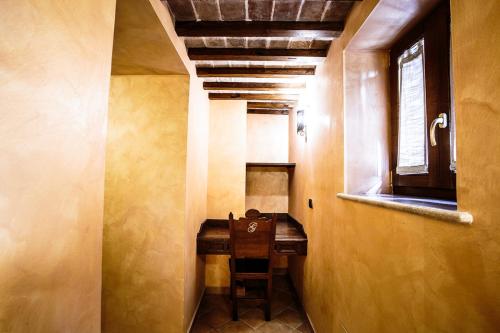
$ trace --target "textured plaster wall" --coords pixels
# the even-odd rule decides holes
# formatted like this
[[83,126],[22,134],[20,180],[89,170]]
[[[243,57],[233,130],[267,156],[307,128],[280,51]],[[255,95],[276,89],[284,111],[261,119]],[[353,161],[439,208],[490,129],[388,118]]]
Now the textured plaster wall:
[[[167,32],[165,27],[160,20],[160,16],[168,15],[165,8],[160,8],[152,6],[160,0],[117,0],[116,11],[115,32],[114,36],[112,72],[113,75],[162,74],[187,74],[186,67],[176,51],[175,43]],[[166,18],[167,28],[170,20]]]
[[245,185],[246,155],[246,101],[240,101],[210,100],[209,150],[208,189],[208,208],[207,212],[208,218],[228,218],[230,211],[236,216],[243,216],[245,212]]
[[247,114],[246,151],[246,162],[288,162],[288,116],[284,115],[254,114]]
[[[334,194],[344,191],[344,124],[344,112],[343,79],[344,64],[342,55],[348,43],[371,12],[377,1],[366,0],[356,6],[347,22],[344,35],[333,43],[325,63],[317,69],[316,81],[309,93],[310,107],[307,142],[291,133],[291,160],[297,162],[290,195],[290,213],[304,224],[309,238],[308,257],[290,260],[291,270],[307,311],[317,332],[496,332],[500,326],[500,265],[500,227],[498,223],[500,194],[494,180],[500,178],[500,112],[496,99],[500,94],[500,69],[497,61],[500,41],[499,1],[493,0],[480,2],[451,0],[455,104],[457,114],[458,170],[457,179],[459,208],[473,213],[474,223],[469,226],[458,225],[391,210],[338,199]],[[314,209],[307,208],[307,197],[315,201]]]
[[345,51],[344,56],[345,95],[344,93],[345,115],[344,137],[345,141],[345,191],[349,193],[391,193],[389,172],[390,130],[390,115],[388,111],[390,108],[388,82],[389,55],[387,51]]
[[[189,59],[183,41],[176,35],[172,18],[163,4],[158,0],[119,0],[117,14],[113,58],[113,74],[158,74],[189,73],[189,99],[187,119],[186,153],[185,178],[181,177],[177,180],[185,182],[185,214],[183,240],[183,251],[184,269],[177,272],[183,275],[184,286],[177,286],[182,293],[182,303],[177,303],[178,308],[183,308],[183,317],[177,317],[179,311],[170,314],[168,318],[163,318],[165,313],[160,311],[153,313],[143,312],[141,320],[166,320],[180,323],[177,327],[182,331],[187,331],[204,288],[204,259],[196,255],[196,235],[202,222],[206,219],[207,207],[208,143],[208,117],[209,111],[207,94],[203,89],[201,80],[197,78],[193,63]],[[138,94],[146,93],[142,86],[137,89]],[[171,250],[177,255],[181,252],[175,247]],[[163,279],[161,275],[155,275],[159,282]],[[135,118],[128,119],[134,127]],[[153,282],[155,276],[146,277]],[[149,131],[144,126],[141,131]],[[161,265],[168,265],[167,261]],[[182,91],[180,97],[186,92]],[[175,95],[170,96],[175,99]]]
[[245,200],[246,210],[251,209],[257,209],[262,212],[271,213],[288,213],[288,197],[289,175],[287,168],[252,167],[247,169],[246,176],[246,195]]
[[[236,218],[245,214],[245,181],[246,159],[246,134],[247,118],[245,101],[225,101],[211,100],[210,105],[209,138],[209,149],[207,218],[227,219],[230,212],[232,211]],[[228,286],[229,284],[228,256],[208,256],[206,258],[206,286],[210,288]]]
[[147,76],[134,75],[130,76],[113,76],[111,82],[106,163],[103,261],[103,332],[180,332],[184,330],[184,285],[186,226],[186,176],[189,76]]
[[115,1],[102,1],[90,0],[81,2],[41,1],[19,1],[3,0],[0,5],[0,175],[0,332],[99,332],[101,295],[101,257],[105,140],[109,79],[111,63]]
[[[247,153],[247,162],[288,162],[288,131],[289,121],[288,116],[280,115],[254,114],[247,114],[247,137],[246,141]],[[286,168],[252,168],[247,170],[246,179],[246,210],[253,208],[260,210],[262,212],[279,212],[286,213],[288,210],[288,172]]]
[[202,80],[192,75],[190,79],[188,124],[187,153],[186,188],[186,218],[184,252],[185,263],[184,280],[184,310],[185,332],[195,313],[196,308],[204,290],[205,269],[203,257],[196,255],[196,236],[202,222],[206,219],[207,209],[208,151],[209,115],[209,103],[207,93],[203,90]]

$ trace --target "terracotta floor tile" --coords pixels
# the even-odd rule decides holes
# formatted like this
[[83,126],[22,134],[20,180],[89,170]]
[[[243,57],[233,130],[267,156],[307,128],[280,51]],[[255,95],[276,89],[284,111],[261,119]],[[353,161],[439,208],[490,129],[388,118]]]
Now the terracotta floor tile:
[[279,320],[284,323],[293,328],[296,328],[303,324],[304,320],[302,316],[299,312],[295,311],[288,308],[276,317]]
[[257,332],[262,333],[294,333],[298,332],[294,329],[279,321],[275,320],[274,320],[270,322],[266,322],[265,324],[258,328]]
[[293,310],[298,311],[300,310],[300,308],[299,304],[296,304],[298,303],[294,300],[293,302],[289,304],[288,308]]
[[259,305],[254,302],[243,301],[239,301],[238,312],[240,320],[233,322],[231,316],[231,302],[229,295],[205,295],[200,305],[191,333],[226,333],[241,332],[245,333],[250,332],[275,333],[291,332],[296,333],[311,333],[305,324],[305,319],[298,310],[301,306],[296,304],[293,290],[287,282],[286,278],[282,276],[277,276],[274,281],[278,281],[273,288],[273,294],[271,306],[271,315],[272,321],[266,323],[264,315],[263,305]]
[[238,302],[238,311],[239,315],[241,315],[251,310],[256,309],[262,309],[262,306],[254,304],[251,302],[245,301],[243,300]]
[[217,328],[221,326],[231,320],[231,318],[230,314],[226,311],[222,310],[219,308],[214,308],[209,312],[200,317],[199,320],[207,324],[213,328]]
[[227,323],[218,329],[219,332],[224,333],[254,333],[253,329],[244,322],[240,320],[241,321],[231,321]]
[[199,320],[195,320],[195,322],[194,322],[190,332],[193,333],[210,333],[214,332],[214,329],[207,323],[203,321]]
[[225,295],[214,295],[208,294],[210,295],[205,295],[200,306],[200,307],[204,308],[208,308],[211,309],[215,307],[218,307],[229,311],[231,306],[231,302],[229,296]]
[[273,301],[275,299],[281,300],[280,301],[285,303],[290,304],[294,302],[294,299],[291,293],[290,292],[280,291],[275,291],[274,293],[273,291],[272,297]]
[[302,325],[297,328],[297,332],[298,331],[302,333],[313,333],[313,332],[310,328],[308,324],[304,323]]
[[211,311],[211,307],[207,306],[204,306],[200,305],[197,312],[197,316],[201,316]]
[[240,320],[244,321],[246,323],[253,328],[257,328],[266,322],[265,319],[265,315],[263,310],[259,308],[255,308],[257,309],[252,309],[241,315],[240,316]]
[[273,296],[271,303],[271,317],[274,318],[282,312],[287,308],[293,303],[293,301],[290,296],[290,295],[280,292],[277,295]]
[[290,285],[286,277],[284,276],[275,276],[273,279],[273,289],[276,290],[283,290],[287,291],[290,290]]

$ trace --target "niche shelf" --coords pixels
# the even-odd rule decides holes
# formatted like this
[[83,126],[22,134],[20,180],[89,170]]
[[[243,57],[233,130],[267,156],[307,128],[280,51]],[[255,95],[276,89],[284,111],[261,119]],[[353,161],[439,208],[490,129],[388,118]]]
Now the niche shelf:
[[247,168],[252,167],[275,167],[280,168],[284,167],[289,168],[295,168],[296,164],[294,163],[270,163],[252,162],[247,162],[246,165]]

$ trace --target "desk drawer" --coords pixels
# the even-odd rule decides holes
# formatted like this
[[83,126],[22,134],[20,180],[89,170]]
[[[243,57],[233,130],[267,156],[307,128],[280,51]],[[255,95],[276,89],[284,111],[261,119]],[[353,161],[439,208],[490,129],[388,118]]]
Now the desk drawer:
[[285,255],[307,255],[307,242],[285,241],[275,242],[275,251],[280,254]]
[[215,239],[213,240],[198,240],[197,243],[197,253],[200,254],[229,254],[229,241],[227,240],[223,240]]

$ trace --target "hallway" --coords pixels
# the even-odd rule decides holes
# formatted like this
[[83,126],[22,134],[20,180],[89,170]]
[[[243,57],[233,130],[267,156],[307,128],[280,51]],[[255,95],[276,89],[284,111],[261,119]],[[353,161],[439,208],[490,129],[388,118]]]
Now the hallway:
[[268,333],[500,333],[500,0],[0,0],[0,333],[199,333],[261,332]]

